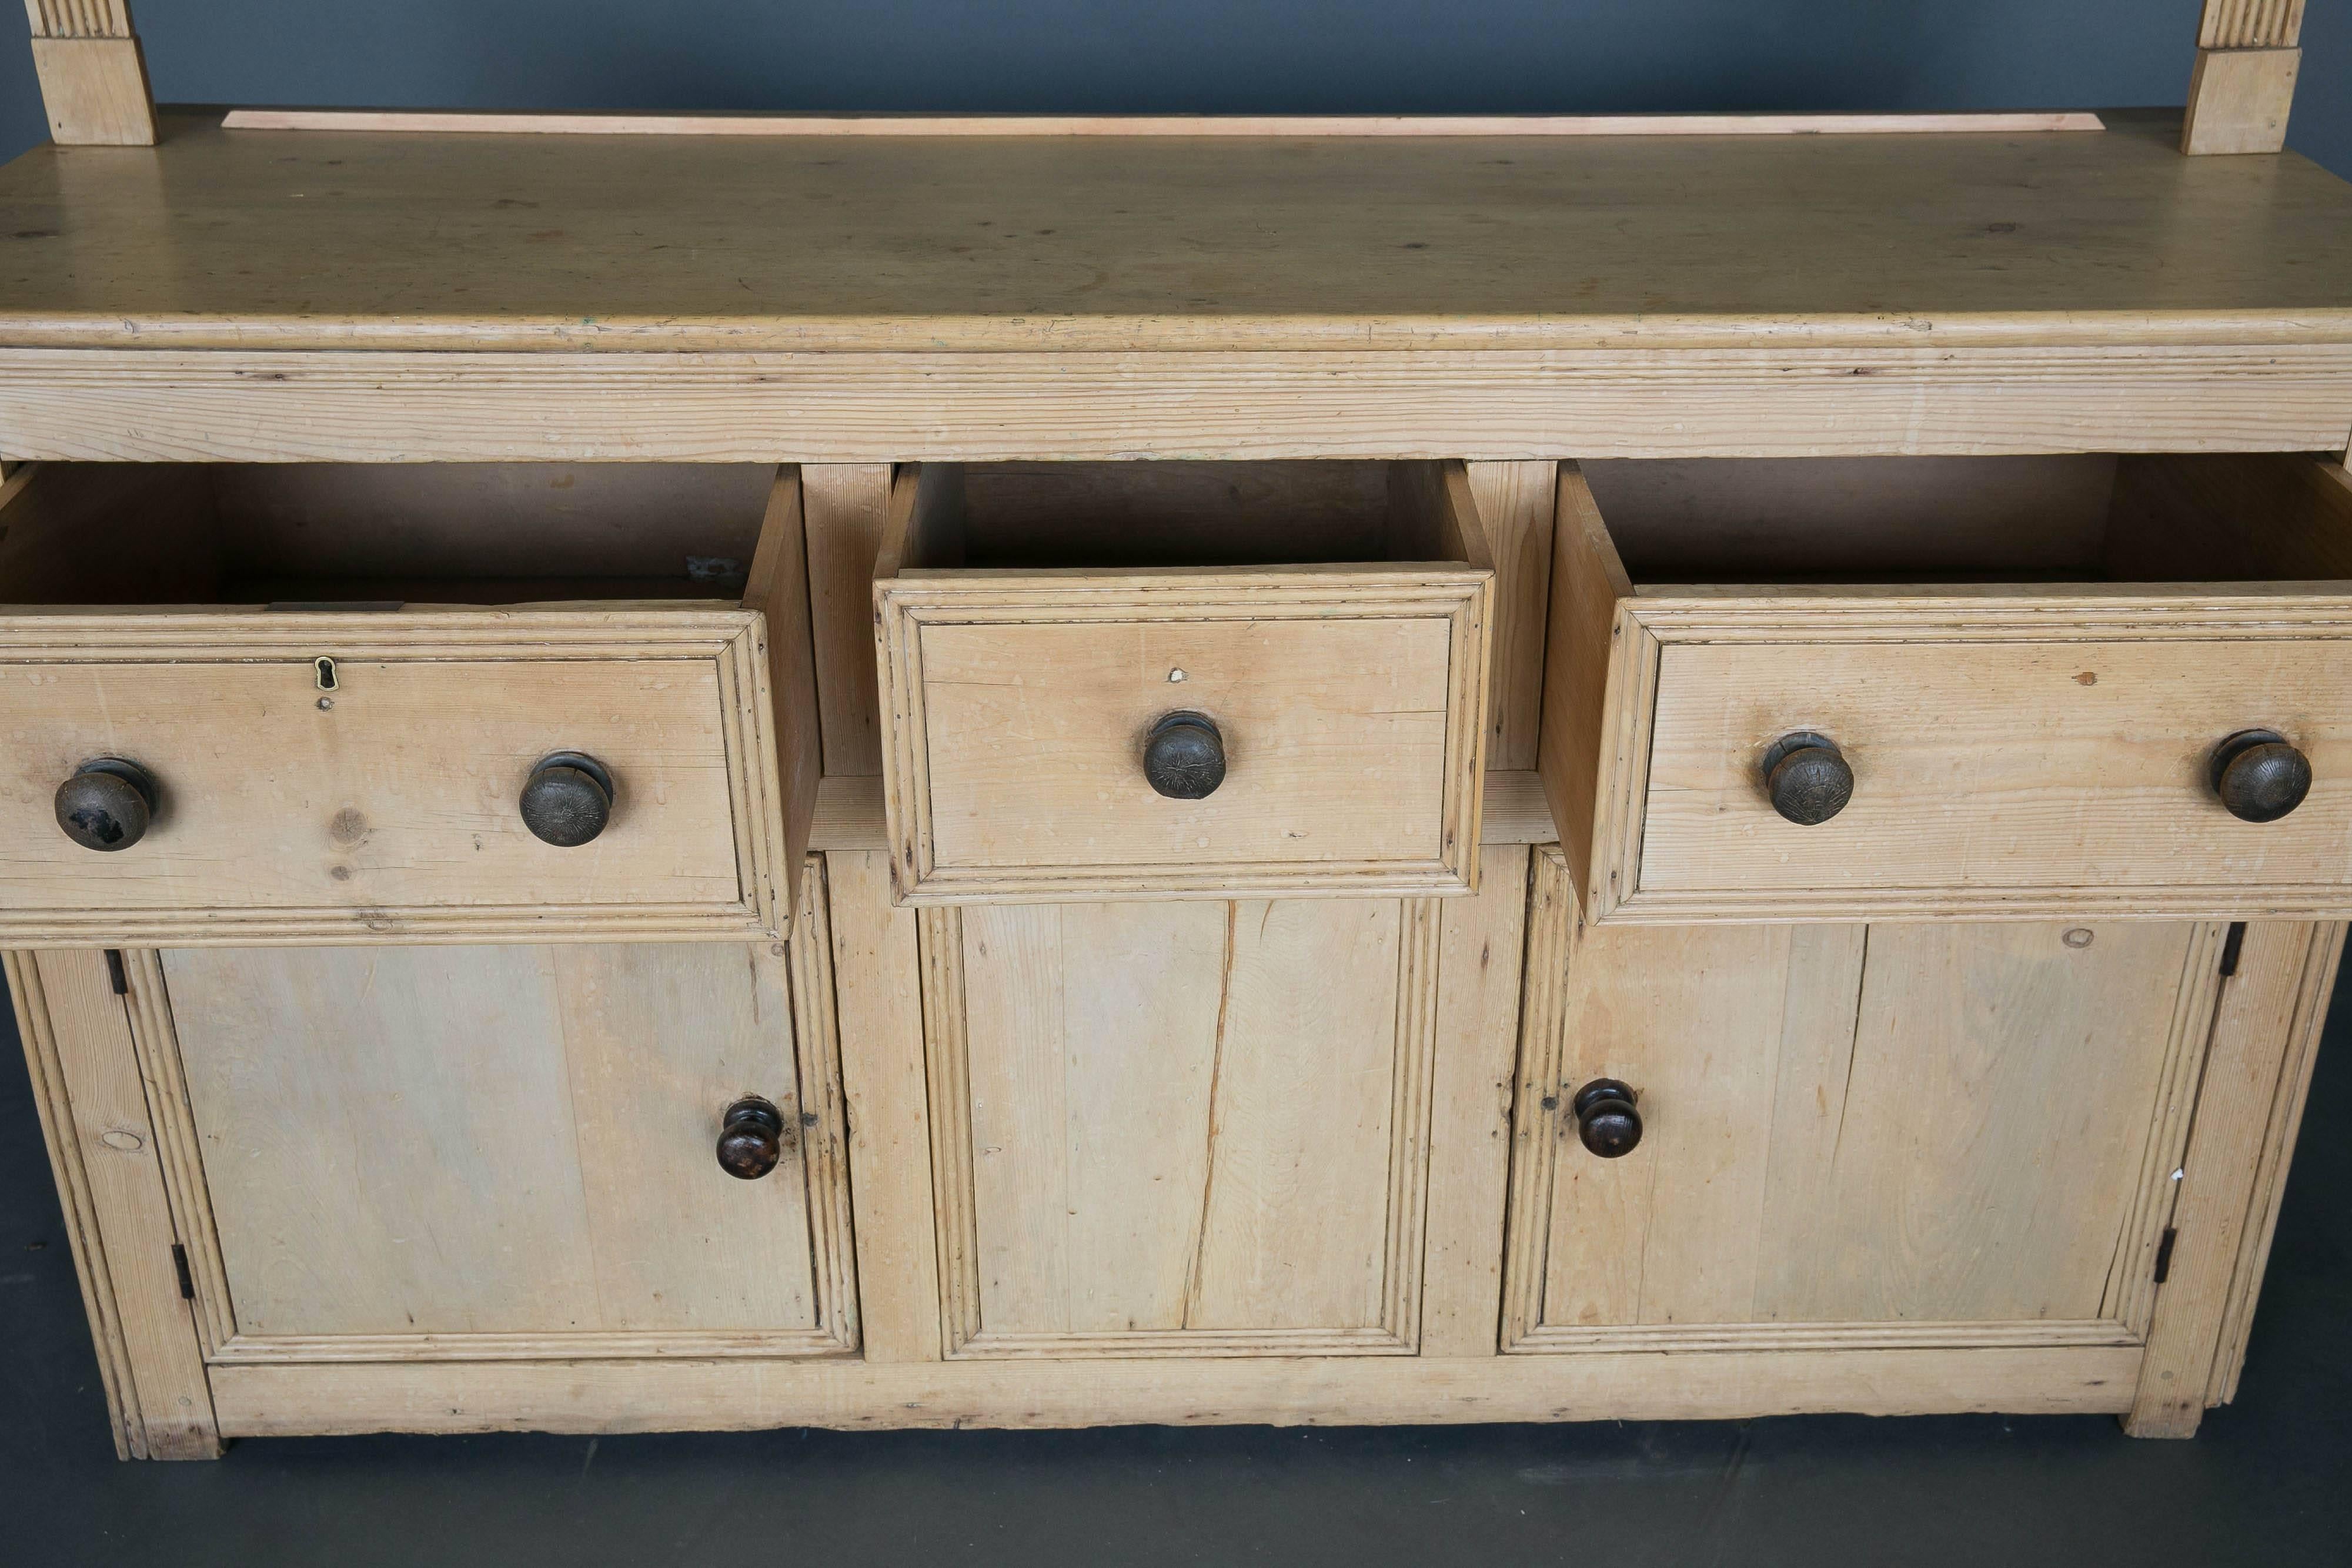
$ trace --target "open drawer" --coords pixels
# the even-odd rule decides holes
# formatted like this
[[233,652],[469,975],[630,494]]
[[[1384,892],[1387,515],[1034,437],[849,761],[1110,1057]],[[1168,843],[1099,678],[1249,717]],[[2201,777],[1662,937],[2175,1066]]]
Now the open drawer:
[[806,632],[769,639],[762,612],[805,615],[798,476],[767,467],[42,465],[12,476],[0,499],[0,943],[7,946],[777,937],[784,933],[814,784]]
[[1304,462],[908,465],[898,474],[875,586],[887,829],[897,896],[916,903],[1160,896],[1454,894],[1474,887],[1479,831],[1492,562],[1461,464]]
[[1595,921],[2088,916],[2341,918],[2352,912],[2352,486],[2335,462],[2298,455],[1604,462],[1561,466],[1540,768],[1570,864]]

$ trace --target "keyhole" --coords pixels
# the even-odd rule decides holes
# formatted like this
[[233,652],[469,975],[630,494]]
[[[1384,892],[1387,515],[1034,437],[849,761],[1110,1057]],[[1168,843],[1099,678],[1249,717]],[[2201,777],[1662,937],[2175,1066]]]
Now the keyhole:
[[329,656],[320,656],[313,661],[318,689],[323,692],[332,692],[338,689],[338,675],[334,660]]

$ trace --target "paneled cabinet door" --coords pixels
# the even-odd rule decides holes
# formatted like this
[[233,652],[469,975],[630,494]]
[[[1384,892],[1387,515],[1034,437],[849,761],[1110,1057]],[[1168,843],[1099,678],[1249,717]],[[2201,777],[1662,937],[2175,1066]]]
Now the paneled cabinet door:
[[[2178,923],[1606,927],[1582,926],[1561,861],[1540,853],[1534,876],[1503,1319],[1506,1352],[1755,1347],[1848,1348],[2135,1343],[2147,1336],[2156,1262],[2216,993],[2223,925]],[[1607,1159],[1586,1148],[1575,1114],[1578,1090],[1604,1077],[1633,1087],[1641,1130],[1633,1151]]]
[[1420,1347],[1421,1265],[1442,915],[1435,899],[990,905],[925,910],[921,936],[945,1345],[953,1357],[1412,1354]]
[[[838,1082],[822,920],[812,920],[793,962],[772,944],[169,950],[131,956],[134,1019],[164,1116],[207,1355],[215,1362],[833,1354],[856,1346]],[[777,1107],[776,1165],[757,1180],[729,1175],[715,1154],[726,1110],[749,1095]]]

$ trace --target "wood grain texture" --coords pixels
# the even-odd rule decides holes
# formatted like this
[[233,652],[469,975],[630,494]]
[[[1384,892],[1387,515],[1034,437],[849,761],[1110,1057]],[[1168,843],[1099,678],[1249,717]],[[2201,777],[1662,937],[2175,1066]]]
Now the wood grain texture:
[[[811,831],[811,847],[819,850],[885,850],[888,843],[880,778],[828,776],[820,781]],[[1559,838],[1544,792],[1542,778],[1536,771],[1490,771],[1486,775],[1480,825],[1481,842],[1489,845],[1527,845],[1550,843]]]
[[939,1008],[928,1014],[936,1162],[950,1357],[1412,1354],[1419,1340],[1423,1222],[1429,1178],[1430,1066],[1439,1010],[1439,906],[1427,902],[1173,903],[992,905],[926,914],[923,944]]
[[399,1430],[454,1433],[506,1430],[579,1432],[817,1427],[1076,1427],[1129,1424],[1370,1425],[1520,1421],[1730,1418],[1806,1412],[2112,1412],[2126,1404],[2142,1354],[2133,1345],[2046,1348],[1608,1354],[1447,1360],[1416,1358],[1250,1359],[1164,1363],[951,1362],[943,1365],[761,1364],[759,1376],[745,1375],[745,1364],[220,1368],[215,1375],[224,1433],[234,1436]]
[[[956,570],[966,556],[961,475],[932,465],[900,471],[873,591],[886,730],[885,803],[898,895],[918,903],[1163,895],[1450,894],[1475,888],[1494,569],[1461,465],[1402,465],[1390,541],[1399,563]],[[1153,722],[1176,709],[1206,713],[1224,736],[1228,772],[1213,794],[1199,801],[1161,800],[1145,779],[1139,751]],[[975,520],[973,555],[987,547],[985,527]]]
[[138,1402],[138,1386],[107,1260],[106,1247],[68,1099],[36,954],[11,950],[0,955],[31,1082],[32,1096],[55,1184],[93,1345],[117,1458],[144,1458],[147,1454],[146,1430]]
[[2306,967],[2307,999],[2291,1023],[2286,1055],[2270,1121],[2258,1154],[2252,1201],[2206,1399],[2209,1406],[2233,1401],[2246,1356],[2258,1295],[2265,1272],[2317,1054],[2317,1044],[2327,1016],[2344,952],[2347,926],[2337,924],[2318,929]]
[[[782,820],[782,903],[787,910],[800,907],[800,878],[805,861],[823,768],[820,705],[816,685],[803,489],[798,471],[787,468],[777,473],[748,572],[741,605],[763,617],[776,800],[753,801],[754,811]],[[771,775],[755,769],[752,776],[766,781]]]
[[1496,573],[1493,618],[1487,767],[1496,769],[1526,770],[1535,768],[1544,680],[1544,649],[1550,595],[1557,477],[1554,462],[1470,464],[1466,473],[1491,549]]
[[837,1017],[850,1134],[850,1157],[865,1352],[868,1363],[937,1362],[941,1354],[939,1273],[935,1232],[920,961],[914,912],[892,907],[886,852],[834,852],[825,857]]
[[[1564,860],[1539,856],[1530,924],[1505,1299],[1505,1350],[1586,1354],[1633,1348],[2133,1343],[2139,1333],[2118,1256],[2145,1260],[2183,1123],[2175,1103],[2202,1042],[2218,928],[2179,925],[1580,928]],[[1622,1160],[1600,1161],[1580,1147],[1568,1105],[1577,1087],[1603,1075],[1633,1084],[1646,1124],[1643,1145]]]
[[[1885,908],[2000,915],[2092,910],[2224,917],[2352,906],[2352,729],[2338,734],[2336,716],[2352,714],[2352,673],[2329,626],[2306,642],[2138,642],[2067,637],[2055,605],[2044,642],[1989,645],[1942,640],[1923,616],[1916,643],[1802,646],[1668,644],[1659,675],[1638,873],[1613,915],[1658,919],[1728,907],[1788,919]],[[2213,795],[2203,771],[2211,747],[2240,729],[2269,726],[2290,731],[2318,775],[2309,801],[2284,821],[2259,827],[2232,819]],[[1760,789],[1760,757],[1776,737],[1806,729],[1836,739],[1857,773],[1853,803],[1819,828],[1782,822]],[[2299,606],[2282,602],[2272,623],[2292,637]]]
[[[213,117],[177,119],[157,150],[101,168],[68,168],[56,149],[37,150],[0,172],[0,197],[25,229],[71,230],[75,237],[15,245],[0,344],[495,350],[616,346],[729,354],[768,350],[1565,348],[1902,343],[1934,353],[1959,340],[2180,345],[2210,322],[2230,340],[2343,341],[2352,307],[2352,264],[2340,242],[2352,190],[2299,159],[2251,181],[2208,164],[2179,165],[2170,117],[2121,117],[2105,135],[1215,139],[501,137],[223,131]],[[934,414],[901,432],[919,450],[945,423]],[[761,455],[824,456],[786,443]]]
[[2200,49],[2192,73],[2180,149],[2188,155],[2240,154],[2274,154],[2283,151],[2301,61],[2301,49],[2293,47]]
[[32,34],[37,37],[131,37],[134,33],[127,0],[25,0]]
[[1496,1354],[1511,1139],[1511,1106],[1518,1031],[1530,851],[1512,845],[1487,850],[1479,894],[1442,904],[1435,1053],[1433,1072],[1429,1188],[1423,1281],[1421,1354],[1429,1358]]
[[[193,1314],[181,1293],[172,1249],[178,1241],[164,1185],[159,1139],[122,998],[113,992],[105,958],[98,952],[57,952],[39,955],[37,995],[47,1025],[29,1037],[55,1068],[51,1083],[52,1137],[71,1141],[79,1154],[89,1213],[100,1236],[104,1260],[103,1285],[110,1290],[113,1314],[98,1319],[102,1363],[113,1343],[113,1394],[123,1427],[122,1444],[133,1456],[158,1458],[210,1458],[221,1452],[215,1417]],[[101,1281],[97,1269],[88,1261],[93,1295]]]
[[831,777],[877,776],[882,769],[878,702],[872,630],[872,580],[889,502],[891,469],[888,464],[814,464],[801,467],[806,518],[811,619],[824,742],[824,771]]
[[[2352,568],[2352,495],[2329,460],[2136,457],[2119,462],[2102,543],[2071,517],[2084,510],[2070,467],[2032,488],[2071,515],[2059,525],[2094,560],[2072,564],[2066,582],[2001,581],[2005,532],[1987,531],[1960,564],[1994,580],[1945,582],[1930,560],[1876,587],[1806,580],[1824,541],[1800,538],[1790,576],[1775,580],[1714,479],[1619,484],[1637,515],[1650,572],[1695,569],[1680,584],[1633,587],[1597,502],[1584,512],[1580,549],[1568,520],[1593,492],[1564,477],[1541,772],[1591,915],[1603,921],[2333,915],[2347,907],[2352,825],[2326,781],[2281,832],[2241,823],[2222,810],[2205,774],[2211,747],[2239,729],[2281,726],[2315,758],[2335,756],[2339,643],[2352,620],[2339,574]],[[1761,787],[1761,759],[1776,738],[1803,730],[1829,736],[1856,771],[1853,801],[1831,822],[1799,828],[1780,821]],[[1717,520],[1693,541],[1698,560],[1678,559],[1673,521],[1694,511]],[[1908,560],[1906,544],[1859,544],[1863,574]],[[1912,496],[1909,474],[1885,495],[1933,517],[1949,500]],[[1708,580],[1709,551],[1758,570],[1748,580]],[[1854,465],[1827,465],[1791,489],[1813,483],[1833,498]],[[1927,471],[1964,487],[1975,469],[1956,464]],[[2071,580],[2106,570],[2126,581]],[[2343,765],[2316,761],[2323,782]]]
[[[798,1030],[783,950],[711,944],[681,946],[167,952],[156,975],[165,979],[212,1232],[191,1242],[201,1276],[224,1281],[235,1331],[210,1352],[226,1362],[836,1354],[857,1345],[838,1072],[832,1033],[829,954],[812,950],[793,978],[812,994]],[[760,1183],[737,1182],[717,1168],[710,1148],[722,1106],[743,1092],[761,1093],[784,1108],[790,1138],[785,1166]]]
[[2204,49],[2290,47],[2298,44],[2306,0],[2206,0],[2200,17],[2198,45]]
[[1570,876],[1580,889],[1591,889],[1595,842],[1610,841],[1595,814],[1603,808],[1599,784],[1637,763],[1625,746],[1645,723],[1645,710],[1614,691],[1624,674],[1647,667],[1636,644],[1645,640],[1637,624],[1621,618],[1619,606],[1635,591],[1585,477],[1575,463],[1561,463],[1559,473],[1538,765]]
[[2352,476],[2339,464],[2323,459],[2282,459],[2273,455],[2142,456],[2126,457],[2117,464],[2101,565],[2116,581],[2192,580],[2218,577],[2289,581],[2352,580]]
[[[684,606],[390,613],[222,612],[11,614],[0,627],[0,664],[20,673],[0,701],[0,727],[23,766],[0,798],[18,852],[6,875],[8,938],[53,944],[320,942],[777,936],[785,925],[782,810],[761,618],[740,611]],[[51,792],[87,758],[127,755],[157,777],[163,808],[145,841],[111,857],[80,850],[54,827]],[[615,772],[615,820],[592,847],[555,851],[529,835],[514,800],[536,760],[556,750],[586,750]],[[311,662],[322,653],[337,660],[339,687],[322,701]]]
[[2179,342],[2004,347],[2002,331],[1949,327],[1953,347],[1924,350],[1906,335],[1818,349],[1792,321],[1786,348],[1706,347],[1686,348],[1522,350],[1445,346],[1397,350],[1066,350],[699,353],[631,352],[622,371],[605,353],[337,351],[248,347],[215,352],[0,348],[0,447],[31,457],[95,461],[666,461],[866,464],[907,460],[1399,457],[1491,459],[2337,449],[2347,438],[2352,350],[2296,340],[2283,319],[2242,312],[2179,321]]
[[230,130],[367,131],[441,134],[921,137],[1144,137],[1222,138],[1859,135],[1904,134],[2015,134],[2104,130],[2098,115],[2081,111],[1883,114],[1318,116],[1259,115],[986,115],[656,114],[241,108],[228,111],[221,124]]
[[30,44],[51,137],[58,146],[152,147],[157,141],[157,123],[141,45],[126,36],[34,37]]
[[2234,1331],[2258,1287],[2272,1212],[2263,1177],[2302,1091],[2302,1058],[2321,1026],[2342,945],[2337,926],[2282,923],[2255,923],[2247,927],[2236,972],[2221,988],[2170,1224],[2177,1233],[2168,1282],[2158,1291],[2141,1377],[2125,1427],[2136,1437],[2192,1437],[2208,1405],[2234,1375]]

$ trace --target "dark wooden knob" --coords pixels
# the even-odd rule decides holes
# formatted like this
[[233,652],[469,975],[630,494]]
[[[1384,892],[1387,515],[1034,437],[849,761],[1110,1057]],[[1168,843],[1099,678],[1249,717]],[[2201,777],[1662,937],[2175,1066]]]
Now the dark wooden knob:
[[1639,1145],[1643,1132],[1643,1122],[1635,1105],[1635,1093],[1627,1084],[1612,1079],[1600,1079],[1586,1085],[1576,1093],[1570,1104],[1583,1147],[1598,1157],[1613,1159],[1627,1155]]
[[1854,782],[1853,771],[1835,744],[1828,738],[1807,731],[1783,737],[1768,748],[1763,763],[1766,788],[1776,811],[1789,821],[1801,825],[1820,825],[1840,813],[1851,800]]
[[1211,795],[1222,783],[1225,775],[1225,758],[1222,737],[1214,723],[1203,714],[1181,710],[1166,716],[1156,722],[1145,744],[1143,760],[1145,775],[1154,790],[1165,798],[1196,800]]
[[69,839],[89,850],[111,852],[130,848],[142,838],[154,815],[158,792],[152,776],[135,763],[116,758],[102,758],[85,762],[56,790],[55,819]]
[[775,1168],[782,1157],[784,1120],[777,1106],[762,1097],[748,1096],[732,1103],[724,1113],[716,1151],[720,1168],[736,1178],[750,1180],[764,1176]]
[[2273,822],[2294,810],[2308,796],[2314,775],[2307,757],[2273,730],[2252,729],[2232,735],[2217,746],[2210,759],[2210,782],[2220,800],[2233,816],[2252,823]]
[[540,840],[559,847],[577,847],[598,837],[609,820],[614,793],[611,774],[593,758],[581,753],[553,753],[536,764],[520,796],[520,810],[526,826]]

